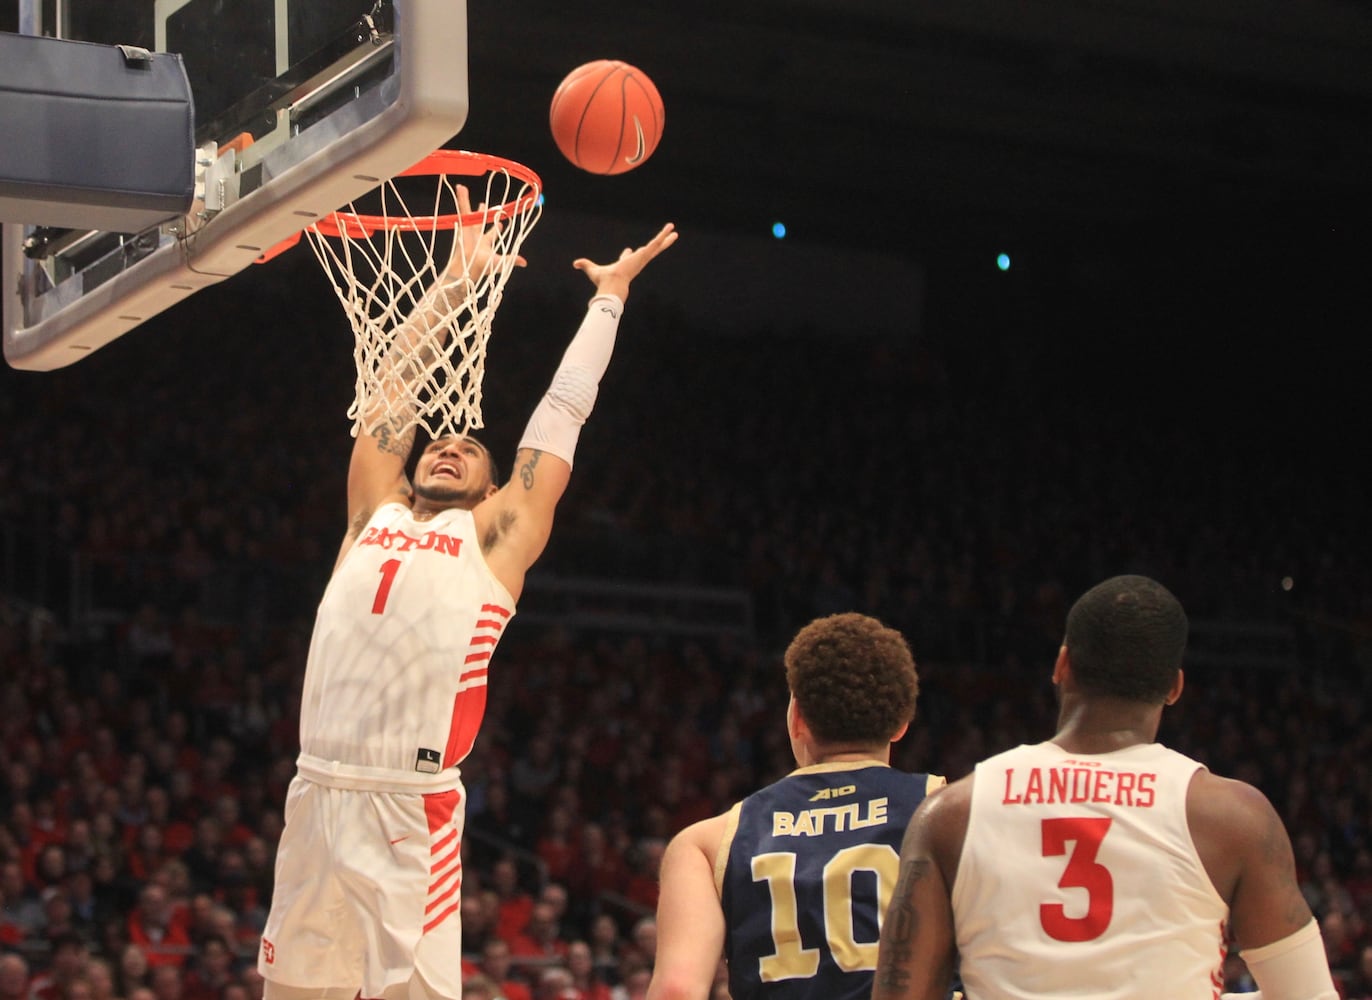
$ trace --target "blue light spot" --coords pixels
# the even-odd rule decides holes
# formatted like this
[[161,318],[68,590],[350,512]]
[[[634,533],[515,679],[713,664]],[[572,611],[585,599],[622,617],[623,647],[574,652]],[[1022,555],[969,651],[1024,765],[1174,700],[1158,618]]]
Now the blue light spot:
[[1005,253],[1000,253],[996,259],[997,266],[1000,271],[1004,272],[1009,270],[1011,265],[1011,260],[1009,255]]
[[778,239],[783,239],[787,234],[786,226],[780,222],[775,222],[772,226],[772,235]]
[[544,205],[544,195],[541,191],[537,196],[536,203],[537,207],[542,208]]

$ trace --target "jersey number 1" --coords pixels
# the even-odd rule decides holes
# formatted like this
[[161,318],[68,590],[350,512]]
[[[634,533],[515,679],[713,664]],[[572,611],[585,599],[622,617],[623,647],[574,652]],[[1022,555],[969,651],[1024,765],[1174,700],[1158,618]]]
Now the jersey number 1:
[[1066,853],[1069,840],[1074,845],[1058,886],[1064,889],[1081,888],[1087,891],[1087,907],[1084,916],[1069,917],[1061,903],[1044,903],[1040,905],[1041,924],[1050,937],[1063,942],[1085,942],[1099,937],[1107,930],[1113,914],[1113,879],[1109,870],[1096,861],[1100,846],[1111,825],[1110,818],[1075,817],[1042,819],[1042,852],[1045,857],[1061,856]]
[[401,561],[397,559],[389,559],[381,565],[380,570],[382,578],[376,592],[371,610],[373,614],[379,615],[383,613],[394,580],[401,565]]

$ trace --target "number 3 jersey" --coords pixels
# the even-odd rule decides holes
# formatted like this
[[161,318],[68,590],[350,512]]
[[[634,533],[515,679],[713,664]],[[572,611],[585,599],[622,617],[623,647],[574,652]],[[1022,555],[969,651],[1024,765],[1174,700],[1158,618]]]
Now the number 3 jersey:
[[963,981],[969,1000],[1030,1000],[1071,995],[1110,1000],[1211,1000],[1220,996],[1227,905],[1215,890],[1191,840],[1186,811],[1187,787],[1203,765],[1159,744],[1138,745],[1103,755],[1070,754],[1051,742],[1018,747],[977,764],[965,842],[951,895]]
[[840,1000],[870,996],[881,922],[897,881],[901,840],[912,813],[928,792],[945,784],[942,777],[902,772],[875,760],[805,766],[739,802],[730,810],[716,865],[716,879],[726,923],[725,951],[731,1000]]
[[356,789],[437,791],[459,786],[458,764],[470,751],[486,708],[487,664],[514,610],[514,601],[484,562],[471,511],[451,509],[420,522],[403,503],[380,506],[335,570],[319,606],[307,663],[301,707],[299,769],[303,776],[327,785]]

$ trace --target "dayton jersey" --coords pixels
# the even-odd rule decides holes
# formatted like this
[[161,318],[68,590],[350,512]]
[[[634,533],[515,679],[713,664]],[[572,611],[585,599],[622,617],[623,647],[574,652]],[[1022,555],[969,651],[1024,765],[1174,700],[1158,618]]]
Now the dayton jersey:
[[314,780],[341,787],[431,791],[458,786],[457,765],[470,750],[485,711],[488,662],[514,610],[514,601],[483,560],[471,511],[451,509],[420,522],[403,503],[380,506],[337,567],[320,603],[307,663],[301,710],[301,772]]
[[966,995],[977,1000],[1024,1000],[1075,995],[1111,1000],[1211,1000],[1219,997],[1228,906],[1217,893],[1196,852],[1187,821],[1186,796],[1192,777],[1204,766],[1159,744],[1140,745],[1101,755],[1070,754],[1051,742],[1012,749],[977,765],[965,841],[951,897]]
[[725,954],[729,968],[729,991],[733,1000],[865,999],[871,993],[881,924],[897,880],[900,844],[910,817],[928,791],[944,784],[941,777],[901,772],[876,761],[827,763],[802,768],[734,805],[716,862],[716,878],[726,922]]

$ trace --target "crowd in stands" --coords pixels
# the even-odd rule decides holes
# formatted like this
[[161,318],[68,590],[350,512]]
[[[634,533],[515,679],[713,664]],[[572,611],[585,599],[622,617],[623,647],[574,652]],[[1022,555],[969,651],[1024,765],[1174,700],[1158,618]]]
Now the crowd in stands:
[[[1130,404],[1133,382],[1042,390],[1045,356],[1001,358],[968,374],[951,352],[863,338],[703,337],[648,294],[634,303],[540,573],[737,588],[749,597],[754,625],[747,635],[512,625],[496,656],[484,729],[462,772],[469,795],[462,912],[470,1000],[631,1000],[642,995],[653,960],[657,862],[670,835],[791,769],[779,651],[793,629],[819,614],[856,608],[879,616],[908,635],[922,670],[920,717],[895,754],[898,766],[961,777],[982,755],[1051,734],[1055,710],[1048,675],[1070,601],[1111,572],[1147,572],[1171,586],[1197,621],[1281,627],[1285,660],[1254,667],[1240,653],[1197,663],[1182,702],[1165,716],[1162,740],[1267,792],[1291,829],[1301,879],[1346,998],[1372,998],[1372,728],[1364,724],[1372,615],[1357,478],[1324,473],[1321,448],[1236,433],[1211,411],[1189,421]],[[0,376],[0,519],[4,526],[0,610],[0,1000],[257,1000],[263,989],[254,964],[296,745],[295,718],[312,615],[342,533],[350,372],[347,335],[323,303],[234,300],[231,326],[138,331],[70,370]],[[484,393],[493,452],[507,456],[578,315],[578,303],[522,291],[503,306]]]

